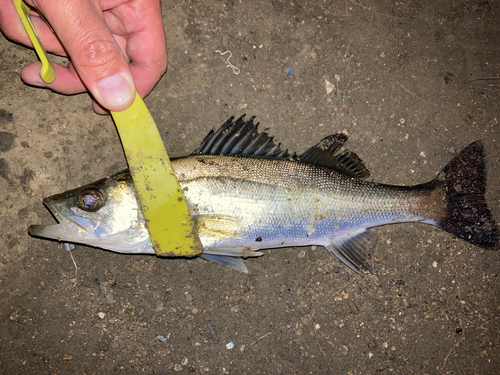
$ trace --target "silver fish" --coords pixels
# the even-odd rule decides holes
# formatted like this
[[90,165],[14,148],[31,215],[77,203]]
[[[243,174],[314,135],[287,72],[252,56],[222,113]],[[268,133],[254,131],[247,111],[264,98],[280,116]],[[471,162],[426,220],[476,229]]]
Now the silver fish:
[[[498,249],[500,234],[484,199],[486,180],[484,150],[481,142],[473,143],[460,152],[431,182],[409,187],[385,185],[364,180],[369,174],[359,157],[350,151],[340,151],[348,137],[343,134],[331,135],[300,155],[292,154],[278,146],[267,133],[259,133],[252,119],[245,121],[242,116],[235,121],[232,117],[217,131],[212,130],[192,155],[171,161],[195,221],[204,249],[201,257],[247,272],[241,258],[263,255],[258,250],[283,247],[321,245],[356,272],[371,272],[367,257],[374,234],[369,228],[389,224],[408,222],[419,222],[436,226],[462,239],[485,249]],[[81,243],[117,252],[154,254],[130,174],[126,171],[105,179],[43,200],[59,224],[49,226],[33,225],[28,229],[31,235],[69,242]]]

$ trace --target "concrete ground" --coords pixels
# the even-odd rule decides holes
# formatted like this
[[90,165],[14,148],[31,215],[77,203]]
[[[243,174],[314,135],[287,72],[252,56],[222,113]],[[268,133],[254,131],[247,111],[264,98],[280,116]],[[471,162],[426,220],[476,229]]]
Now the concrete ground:
[[[70,256],[58,243],[28,236],[28,225],[54,223],[41,198],[95,181],[127,167],[112,119],[94,114],[87,94],[67,97],[24,85],[19,78],[21,67],[36,60],[34,52],[0,38],[0,240],[0,374],[165,374],[174,372],[204,374],[496,374],[500,365],[499,252],[481,249],[425,224],[404,224],[375,228],[378,240],[370,257],[376,274],[360,278],[322,248],[290,248],[266,251],[263,257],[245,261],[251,273],[245,275],[199,259],[189,260],[123,255],[81,245],[73,252],[79,270],[75,277],[65,278],[75,272]],[[483,0],[393,1],[174,1],[162,1],[169,52],[169,70],[146,100],[171,156],[183,156],[193,151],[212,127],[220,126],[229,116],[252,115],[291,151],[303,151],[329,134],[341,131],[349,135],[348,147],[364,160],[375,182],[409,185],[430,181],[457,152],[475,140],[484,140],[489,168],[487,198],[494,216],[500,221],[500,42],[500,4]],[[231,63],[241,71],[236,75],[215,50],[232,52]]]

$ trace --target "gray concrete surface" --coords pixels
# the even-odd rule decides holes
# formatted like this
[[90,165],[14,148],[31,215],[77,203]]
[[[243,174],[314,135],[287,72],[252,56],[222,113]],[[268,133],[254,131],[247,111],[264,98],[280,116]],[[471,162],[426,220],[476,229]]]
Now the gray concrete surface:
[[[54,223],[41,198],[95,181],[127,166],[112,119],[94,114],[87,94],[68,97],[24,85],[18,76],[22,66],[36,60],[34,52],[0,38],[0,249],[0,374],[165,374],[169,373],[222,374],[496,374],[500,366],[499,253],[479,249],[427,225],[405,224],[376,228],[378,241],[371,254],[376,275],[359,278],[321,247],[268,250],[262,258],[245,261],[251,273],[242,274],[202,260],[160,259],[153,256],[127,256],[79,245],[74,253],[79,273],[72,279],[62,277],[74,271],[70,257],[57,243],[29,237],[27,227],[33,223]],[[410,185],[430,180],[461,149],[474,140],[484,139],[489,167],[487,197],[494,215],[500,221],[500,132],[498,123],[500,100],[499,3],[484,1],[304,1],[166,1],[162,3],[169,50],[169,71],[146,100],[171,156],[190,154],[209,130],[234,115],[256,115],[258,122],[292,151],[302,151],[326,136],[341,130],[349,135],[348,147],[362,157],[376,182]],[[233,52],[231,61],[241,72],[235,75],[216,50]],[[325,79],[337,86],[327,94]]]

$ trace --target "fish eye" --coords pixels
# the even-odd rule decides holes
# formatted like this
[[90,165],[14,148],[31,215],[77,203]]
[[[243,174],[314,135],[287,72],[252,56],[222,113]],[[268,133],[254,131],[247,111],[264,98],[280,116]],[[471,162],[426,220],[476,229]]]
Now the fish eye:
[[78,198],[78,205],[83,209],[87,211],[96,211],[101,208],[102,204],[103,204],[104,200],[102,193],[96,188],[86,188],[79,193]]

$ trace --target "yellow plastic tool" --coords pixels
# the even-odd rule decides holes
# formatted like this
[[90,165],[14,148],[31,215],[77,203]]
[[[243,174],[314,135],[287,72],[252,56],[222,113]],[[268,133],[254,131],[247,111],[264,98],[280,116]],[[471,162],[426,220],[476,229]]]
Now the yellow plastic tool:
[[135,101],[127,110],[119,112],[111,112],[120,136],[137,192],[139,196],[148,229],[157,255],[166,256],[194,256],[199,254],[204,250],[197,233],[196,228],[180,186],[165,149],[158,130],[150,113],[139,94],[137,92]]
[[[120,136],[130,170],[139,198],[153,246],[157,255],[177,257],[182,256],[190,257],[198,255],[204,250],[197,233],[196,226],[192,217],[178,181],[165,149],[158,130],[150,113],[140,95],[136,93],[134,103],[126,110],[119,112],[111,112]],[[21,0],[13,0],[19,16],[42,63],[41,77],[45,82],[50,83],[55,79],[55,70],[47,57],[29,17],[30,8]]]
[[31,8],[22,0],[13,0],[15,8],[30,39],[33,45],[42,64],[40,75],[44,82],[49,83],[53,82],[56,75],[55,70],[53,66],[48,59],[46,52],[40,41],[29,16]]

